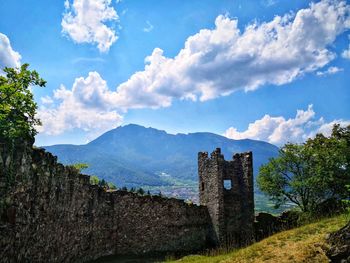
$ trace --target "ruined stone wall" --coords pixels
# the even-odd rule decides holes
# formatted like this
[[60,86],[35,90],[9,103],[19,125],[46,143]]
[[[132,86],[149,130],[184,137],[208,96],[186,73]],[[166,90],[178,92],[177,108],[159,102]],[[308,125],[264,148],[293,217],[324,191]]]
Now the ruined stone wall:
[[220,233],[224,232],[223,215],[223,199],[221,193],[221,183],[219,183],[218,175],[221,174],[220,168],[222,168],[221,164],[223,159],[215,152],[213,152],[210,159],[208,157],[208,153],[204,152],[200,152],[198,155],[198,163],[199,185],[199,194],[200,204],[206,206],[208,210],[212,223],[210,231],[211,242],[216,245],[220,243]]
[[203,249],[206,245],[210,219],[206,207],[186,204],[180,200],[163,198],[156,196],[143,196],[123,191],[107,192],[97,186],[90,186],[89,177],[78,173],[74,168],[66,167],[58,163],[55,157],[41,149],[32,149],[32,142],[20,142],[12,148],[5,144],[0,144],[0,262],[81,262],[112,254],[138,254],[160,252],[193,251]]
[[[207,206],[212,221],[213,227],[211,233],[212,241],[217,244],[223,246],[241,246],[246,245],[252,242],[254,238],[254,208],[253,181],[252,152],[233,155],[233,161],[225,161],[218,147],[209,158],[207,152],[199,153],[198,158],[199,187],[200,199],[200,204]],[[230,184],[230,190],[224,187],[225,180]]]

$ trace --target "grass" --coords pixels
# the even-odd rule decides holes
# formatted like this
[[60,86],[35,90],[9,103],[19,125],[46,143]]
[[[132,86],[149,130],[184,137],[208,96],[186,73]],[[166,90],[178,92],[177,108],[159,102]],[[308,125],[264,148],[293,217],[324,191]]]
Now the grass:
[[338,216],[326,219],[297,228],[290,230],[278,233],[248,247],[241,249],[228,252],[219,249],[219,250],[208,252],[207,255],[194,255],[188,256],[176,261],[168,261],[166,262],[197,263],[226,263],[275,262],[281,263],[288,262],[299,262],[316,263],[329,262],[329,261],[325,254],[323,249],[327,247],[325,240],[327,234],[337,230],[344,226],[349,218],[345,215]]

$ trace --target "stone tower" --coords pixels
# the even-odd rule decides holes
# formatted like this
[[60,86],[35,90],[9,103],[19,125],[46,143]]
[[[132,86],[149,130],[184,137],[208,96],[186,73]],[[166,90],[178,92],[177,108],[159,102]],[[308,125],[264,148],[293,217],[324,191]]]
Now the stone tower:
[[237,247],[249,244],[253,241],[254,205],[253,180],[252,152],[248,152],[234,155],[232,161],[225,161],[224,157],[219,147],[208,157],[208,152],[198,152],[198,159],[199,189],[200,200],[200,204],[207,206],[212,222],[212,226],[210,238],[213,243],[218,246],[224,246]]

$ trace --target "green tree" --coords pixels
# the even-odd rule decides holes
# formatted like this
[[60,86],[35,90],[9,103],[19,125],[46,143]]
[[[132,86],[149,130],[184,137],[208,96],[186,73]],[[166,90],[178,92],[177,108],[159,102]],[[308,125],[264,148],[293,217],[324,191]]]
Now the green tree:
[[302,145],[291,144],[287,144],[280,149],[278,157],[270,159],[269,163],[261,166],[257,180],[260,190],[270,196],[275,203],[276,207],[278,207],[288,201],[289,201],[297,205],[304,211],[308,209],[306,197],[309,186],[305,182],[309,176],[308,171],[300,168],[305,167],[305,157]]
[[[79,171],[81,174],[82,170],[83,170],[88,168],[89,166],[88,164],[84,163],[77,163],[72,165],[70,165]],[[91,175],[89,180],[91,185],[100,185],[100,180],[97,176],[93,175]],[[103,183],[105,186],[105,181]]]
[[98,177],[93,175],[94,176],[90,176],[90,184],[93,185],[99,185],[99,181],[100,181]]
[[[347,212],[348,221],[350,222],[350,198],[346,198],[348,199],[344,199],[341,201],[345,204]],[[350,185],[346,185],[347,190],[350,196]]]
[[80,172],[83,170],[88,168],[89,166],[88,164],[84,163],[78,163],[71,165]]
[[117,188],[115,184],[111,182],[108,183],[108,188],[112,190],[118,189]]
[[45,87],[46,81],[39,77],[39,74],[35,71],[28,70],[29,64],[23,64],[19,69],[9,68],[4,68],[3,70],[6,76],[0,76],[0,137],[9,140],[22,137],[27,138],[33,138],[37,133],[35,126],[41,125],[40,120],[35,117],[37,105],[34,101],[32,92],[31,92],[30,87],[34,85]]
[[103,179],[101,180],[100,180],[98,184],[100,187],[107,188],[108,186],[107,182]]
[[335,125],[331,136],[327,137],[318,133],[314,139],[310,139],[306,142],[302,144],[293,144],[289,143],[281,148],[278,157],[270,159],[269,163],[262,166],[258,175],[257,182],[260,189],[271,197],[277,207],[288,201],[294,203],[304,212],[312,212],[316,210],[319,205],[329,200],[340,200],[348,195],[346,185],[350,183],[349,163],[350,157],[349,146],[350,148],[350,126],[342,129],[339,125]]
[[[309,157],[308,161],[310,173],[313,175],[310,180],[310,184],[314,187],[312,192],[314,195],[312,199],[311,207],[315,207],[320,203],[328,199],[333,199],[340,200],[348,195],[346,185],[350,183],[349,150],[350,142],[346,137],[346,133],[342,134],[337,132],[341,130],[346,131],[345,129],[335,125],[331,137],[326,137],[321,134],[316,135],[315,139],[309,139],[304,145]],[[346,132],[350,133],[350,125]]]
[[137,191],[138,194],[143,195],[145,194],[145,191],[141,188],[140,187]]

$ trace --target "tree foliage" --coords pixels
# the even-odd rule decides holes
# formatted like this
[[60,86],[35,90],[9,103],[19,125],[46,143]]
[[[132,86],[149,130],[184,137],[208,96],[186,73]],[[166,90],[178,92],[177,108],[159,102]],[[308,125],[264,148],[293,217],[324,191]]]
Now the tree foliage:
[[281,148],[278,157],[270,159],[269,163],[262,166],[257,179],[258,185],[261,190],[270,196],[277,206],[289,201],[299,206],[302,211],[309,212],[315,211],[319,205],[329,200],[340,200],[349,196],[345,185],[350,184],[350,126],[343,128],[338,125],[334,125],[331,137],[327,137],[318,133],[314,139],[310,139],[302,144],[296,144],[288,143]]
[[93,175],[94,176],[90,176],[90,184],[93,185],[98,185],[100,180],[99,179],[98,177]]
[[90,166],[88,164],[84,163],[78,163],[71,165],[80,172],[82,172],[82,170],[86,169]]
[[[93,175],[91,175],[90,178],[90,184],[93,185],[97,185],[105,189],[108,189],[113,190],[117,189],[116,185],[111,182],[106,182],[104,179],[100,180],[97,176]],[[89,166],[88,164],[84,163],[78,163],[71,165],[80,172],[83,170],[88,168]]]
[[117,188],[115,184],[111,182],[108,182],[108,189],[112,190],[116,190]]
[[99,181],[98,185],[103,188],[108,189],[108,183],[103,179]]
[[4,68],[5,76],[0,76],[0,134],[1,138],[8,139],[21,138],[19,137],[29,138],[27,137],[33,138],[37,133],[35,126],[40,125],[40,120],[35,117],[37,108],[37,104],[34,102],[33,95],[30,88],[33,84],[41,87],[45,86],[46,81],[39,77],[39,74],[35,71],[28,70],[29,64],[23,64],[19,69],[9,68]]
[[138,194],[140,195],[144,195],[145,193],[144,189],[143,188],[139,188],[137,191]]

